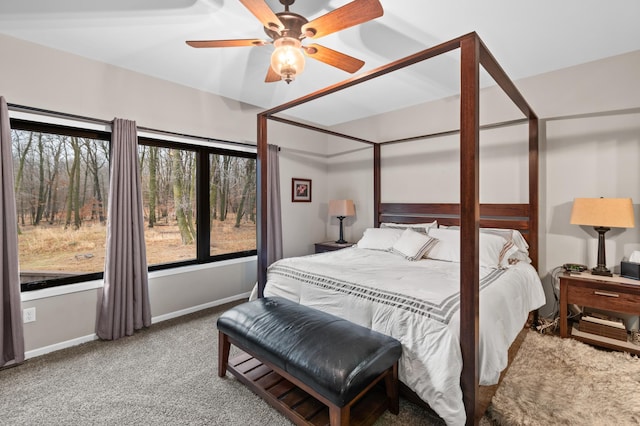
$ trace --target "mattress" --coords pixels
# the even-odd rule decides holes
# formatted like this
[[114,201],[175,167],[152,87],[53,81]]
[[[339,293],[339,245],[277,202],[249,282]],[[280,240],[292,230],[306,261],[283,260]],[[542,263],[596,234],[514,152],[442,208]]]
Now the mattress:
[[[403,352],[399,365],[399,379],[432,407],[449,425],[465,424],[465,414],[460,383],[462,364],[460,344],[459,293],[460,264],[430,259],[411,261],[390,252],[352,247],[346,249],[308,256],[283,259],[271,265],[268,272],[264,296],[280,296],[341,317],[398,339],[402,344]],[[508,349],[523,326],[529,313],[543,305],[546,299],[536,270],[524,261],[505,269],[480,268],[480,311],[479,376],[481,385],[495,384],[508,361]]]

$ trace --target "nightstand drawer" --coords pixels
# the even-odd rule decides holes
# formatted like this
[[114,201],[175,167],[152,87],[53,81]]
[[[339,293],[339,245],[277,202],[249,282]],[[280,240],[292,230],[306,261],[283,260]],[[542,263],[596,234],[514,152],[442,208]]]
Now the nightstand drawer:
[[572,337],[590,344],[640,355],[640,347],[626,341],[608,338],[606,334],[592,333],[577,329],[569,324],[568,311],[568,305],[573,304],[589,308],[600,309],[606,311],[613,311],[614,315],[618,312],[640,314],[640,285],[635,281],[615,275],[611,277],[602,277],[589,274],[565,274],[560,275],[560,337]]
[[614,286],[608,289],[606,285],[596,287],[584,286],[586,287],[569,286],[567,290],[567,297],[568,303],[595,308],[631,313],[640,313],[640,295],[622,291]]

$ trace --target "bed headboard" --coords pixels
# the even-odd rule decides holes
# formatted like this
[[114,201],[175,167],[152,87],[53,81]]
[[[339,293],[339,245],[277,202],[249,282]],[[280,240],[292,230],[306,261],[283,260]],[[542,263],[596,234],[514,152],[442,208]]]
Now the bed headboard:
[[[455,226],[460,224],[460,205],[456,203],[380,203],[377,216],[376,226],[383,222],[408,223],[419,223],[437,220],[439,225]],[[489,228],[514,229],[520,231],[530,246],[529,255],[534,265],[537,265],[537,224],[532,216],[529,204],[480,204],[480,227]]]

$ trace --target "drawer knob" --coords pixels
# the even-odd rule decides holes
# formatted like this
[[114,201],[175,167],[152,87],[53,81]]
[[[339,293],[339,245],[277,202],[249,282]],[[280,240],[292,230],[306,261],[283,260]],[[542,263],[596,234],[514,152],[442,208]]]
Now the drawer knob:
[[614,297],[616,298],[620,296],[619,295],[615,293],[604,292],[600,291],[594,291],[594,294],[599,296]]

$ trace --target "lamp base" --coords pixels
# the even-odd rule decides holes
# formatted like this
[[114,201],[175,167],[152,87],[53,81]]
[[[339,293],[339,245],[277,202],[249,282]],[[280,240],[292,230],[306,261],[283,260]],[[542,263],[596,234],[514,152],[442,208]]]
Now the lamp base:
[[346,216],[337,216],[337,219],[338,217],[340,223],[339,234],[339,239],[334,243],[340,244],[344,244],[348,242],[343,238],[343,221],[345,217]]
[[611,277],[613,275],[610,270],[605,267],[595,267],[591,270],[591,274],[594,275],[603,276],[607,276]]
[[595,226],[594,228],[598,233],[598,247],[597,266],[591,270],[592,275],[607,276],[612,276],[612,274],[606,266],[605,239],[604,237],[606,232],[611,229],[608,227],[601,227]]

